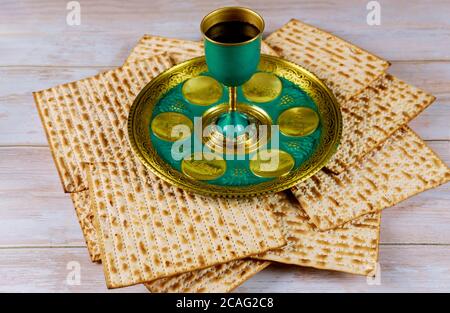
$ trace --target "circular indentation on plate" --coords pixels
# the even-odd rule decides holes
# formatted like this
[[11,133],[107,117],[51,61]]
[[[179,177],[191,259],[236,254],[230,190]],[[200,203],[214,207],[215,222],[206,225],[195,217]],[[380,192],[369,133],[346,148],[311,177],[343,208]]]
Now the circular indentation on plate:
[[253,156],[250,160],[250,170],[257,176],[267,178],[279,177],[287,174],[291,171],[295,164],[294,158],[288,153],[284,151],[275,149],[269,149],[260,151]]
[[305,107],[295,107],[285,111],[281,113],[278,119],[278,123],[281,133],[288,136],[293,136],[298,137],[307,136],[311,134],[315,131],[319,124],[319,117],[317,113],[313,110],[309,108]]
[[276,75],[269,73],[263,72],[259,72],[254,74],[250,80],[243,84],[242,89],[244,96],[250,101],[259,103],[268,102],[273,100],[277,98],[280,94],[282,90],[282,84],[280,79]]
[[226,162],[221,156],[211,153],[207,153],[197,152],[184,159],[181,164],[181,168],[183,173],[188,176],[194,179],[199,180],[211,180],[216,179],[220,177],[225,173],[226,169]]
[[159,114],[155,117],[151,123],[151,129],[154,134],[159,138],[163,140],[174,142],[189,137],[193,130],[193,122],[186,116],[180,113],[172,112],[164,112]]
[[182,93],[185,99],[189,101],[190,103],[203,106],[207,106],[212,104],[218,101],[222,96],[223,89],[219,82],[213,78],[208,76],[199,76],[188,79],[183,85],[182,88]]
[[272,120],[265,110],[256,106],[246,105],[238,103],[237,107],[237,111],[247,119],[247,126],[242,133],[234,137],[226,136],[223,131],[217,124],[221,116],[229,110],[228,104],[223,104],[212,107],[205,112],[202,117],[202,135],[203,133],[202,142],[212,151],[221,154],[246,154],[254,151],[268,142],[271,137],[271,130]]

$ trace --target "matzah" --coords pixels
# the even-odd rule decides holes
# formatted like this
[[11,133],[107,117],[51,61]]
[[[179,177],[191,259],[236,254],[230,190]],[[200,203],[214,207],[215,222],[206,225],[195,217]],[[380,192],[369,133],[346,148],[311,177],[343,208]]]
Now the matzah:
[[268,203],[257,198],[243,199],[229,199],[205,197],[188,193],[157,178],[137,160],[128,160],[123,162],[90,164],[88,177],[92,209],[96,218],[98,234],[102,254],[101,258],[108,288],[116,288],[151,281],[239,259],[285,245],[274,214],[269,210]]
[[[271,263],[266,261],[261,261],[246,259],[221,264],[204,269],[190,272],[167,278],[154,281],[144,285],[152,292],[193,292],[197,293],[202,292],[229,292],[244,282],[255,274],[267,267]],[[95,229],[93,221],[94,217],[91,207],[89,191],[83,191],[70,194],[73,201],[80,222],[90,255],[92,260],[97,262],[101,261],[101,253],[97,238],[97,230]]]
[[292,20],[270,35],[265,40],[281,57],[298,64],[309,70],[323,80],[326,85],[332,90],[338,100],[341,102],[353,96],[361,91],[368,85],[385,71],[389,65],[388,62],[327,32],[294,19]]
[[343,122],[343,131],[340,145],[336,153],[326,166],[330,170],[335,173],[339,173],[378,146],[382,143],[397,130],[415,117],[433,102],[435,97],[388,74],[384,74],[380,78],[373,82],[359,94],[347,101],[343,102],[341,106]]
[[[331,170],[336,173],[340,172],[383,142],[394,132],[413,118],[434,101],[434,97],[419,89],[405,83],[389,74],[383,74],[363,89],[362,94],[353,97],[346,101],[341,101],[341,106],[343,118],[343,135],[339,149],[327,166]],[[141,39],[128,58],[130,61],[166,51],[174,53],[174,61],[177,63],[203,54],[203,46],[198,42],[145,35]],[[283,27],[297,29],[298,25],[307,28],[315,28],[297,21],[292,21]],[[327,41],[330,34],[318,30],[316,36],[322,41]],[[263,42],[262,53],[277,55],[274,51]],[[307,45],[307,41],[303,36],[301,44]],[[329,67],[324,72],[332,74]],[[333,57],[330,49],[328,59]],[[340,40],[338,44],[349,44]],[[179,47],[187,47],[185,51]],[[339,53],[342,50],[337,48]],[[315,47],[313,42],[311,47]]]
[[103,162],[121,160],[131,155],[126,132],[126,126],[129,110],[135,97],[140,91],[153,77],[173,65],[168,55],[160,55],[133,63],[129,63],[124,67],[102,73],[95,76],[33,93],[38,110],[42,120],[56,165],[66,192],[74,192],[86,190],[87,186],[85,174],[82,166],[82,162]]
[[246,259],[229,262],[224,264],[220,264],[206,269],[190,272],[169,278],[160,279],[144,285],[152,292],[172,292],[195,293],[202,293],[206,292],[211,293],[219,293],[230,292],[254,275],[267,267],[271,262],[255,260]]
[[94,225],[94,216],[91,207],[91,203],[88,190],[80,191],[81,192],[69,193],[72,200],[77,216],[87,247],[92,262],[101,262],[101,255],[100,248],[98,244],[97,231]]
[[314,224],[321,230],[326,230],[334,228],[367,213],[380,211],[425,190],[436,187],[450,180],[450,170],[429,147],[411,130],[406,126],[394,133],[384,144],[373,151],[338,175],[322,171],[296,186],[293,190],[296,197]]
[[364,216],[333,230],[321,232],[313,225],[292,194],[286,192],[278,194],[278,199],[273,196],[270,200],[272,208],[278,217],[288,244],[282,248],[271,250],[257,257],[261,259],[322,269],[342,271],[355,274],[370,275],[375,273],[377,264],[381,213],[375,213]]
[[[204,55],[204,47],[202,42],[178,39],[149,35],[144,35],[133,49],[125,62],[131,62],[159,54],[164,53],[169,53],[176,64],[196,57]],[[261,44],[261,53],[277,56],[279,55],[263,41]]]

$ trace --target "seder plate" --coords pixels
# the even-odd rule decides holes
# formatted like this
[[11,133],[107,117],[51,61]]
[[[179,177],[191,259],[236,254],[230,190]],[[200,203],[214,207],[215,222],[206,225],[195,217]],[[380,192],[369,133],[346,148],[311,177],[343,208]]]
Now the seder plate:
[[[128,120],[128,131],[130,143],[134,152],[143,164],[159,177],[167,182],[192,192],[208,195],[231,197],[251,196],[285,190],[308,178],[324,167],[337,148],[342,132],[342,120],[338,103],[329,89],[314,75],[300,66],[274,56],[262,55],[257,74],[237,90],[238,110],[246,114],[257,126],[268,125],[267,140],[250,141],[249,136],[236,135],[236,143],[242,137],[245,144],[243,149],[220,150],[215,144],[224,140],[223,132],[215,129],[206,135],[205,126],[215,122],[227,109],[228,89],[209,75],[204,57],[195,58],[177,65],[160,74],[143,88],[136,98],[131,108]],[[174,131],[178,124],[182,128]]]

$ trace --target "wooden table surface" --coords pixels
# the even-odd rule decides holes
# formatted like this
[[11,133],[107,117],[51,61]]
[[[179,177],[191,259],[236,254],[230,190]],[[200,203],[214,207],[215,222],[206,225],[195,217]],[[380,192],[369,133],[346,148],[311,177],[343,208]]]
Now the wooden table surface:
[[[326,1],[297,0],[263,1],[162,1],[158,0],[98,1],[81,0],[81,26],[69,26],[66,22],[68,0],[2,0],[0,7],[0,292],[107,292],[101,266],[91,263],[69,196],[63,192],[34,103],[31,92],[88,76],[120,65],[143,33],[199,40],[199,23],[203,15],[215,8],[226,5],[240,5],[254,8],[263,15],[267,23],[266,30],[269,34],[293,17],[326,29],[392,62],[391,73],[436,95],[437,101],[409,125],[450,165],[450,18],[450,0],[413,0],[381,1],[381,26],[369,26],[366,22],[366,0]],[[258,274],[236,290],[242,292],[386,291],[450,291],[450,184],[423,193],[384,211],[382,219],[380,258],[381,278],[376,284],[368,283],[365,277],[293,266],[275,265]],[[81,285],[66,284],[72,261],[80,263]],[[141,285],[117,291],[146,291]]]

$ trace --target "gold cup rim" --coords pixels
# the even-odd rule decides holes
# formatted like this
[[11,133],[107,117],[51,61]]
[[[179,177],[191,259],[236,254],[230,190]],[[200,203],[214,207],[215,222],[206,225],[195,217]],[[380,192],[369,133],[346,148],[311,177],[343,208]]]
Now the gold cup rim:
[[[225,46],[238,46],[247,44],[255,40],[261,36],[264,30],[265,24],[264,20],[261,15],[254,11],[248,8],[244,7],[233,6],[231,7],[225,7],[217,9],[207,14],[202,20],[200,25],[200,29],[202,33],[203,38],[215,44]],[[243,42],[231,43],[225,43],[216,41],[206,35],[206,32],[213,26],[219,23],[226,21],[238,21],[247,22],[258,28],[259,33],[252,38],[248,40]]]

